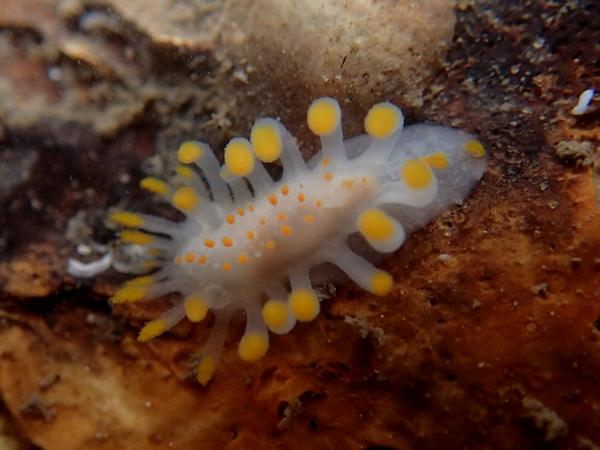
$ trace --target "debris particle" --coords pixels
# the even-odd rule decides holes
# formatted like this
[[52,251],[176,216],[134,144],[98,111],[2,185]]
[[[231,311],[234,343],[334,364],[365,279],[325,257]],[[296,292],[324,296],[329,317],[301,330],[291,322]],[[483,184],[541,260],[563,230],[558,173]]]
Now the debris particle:
[[568,425],[556,412],[550,409],[539,400],[529,397],[525,397],[522,401],[522,405],[526,410],[526,416],[531,419],[537,428],[544,431],[546,441],[551,441],[559,437],[564,436],[568,433]]
[[541,283],[536,285],[531,288],[531,292],[536,295],[538,295],[541,297],[545,298],[547,297],[548,289],[548,283],[544,282]]
[[383,342],[384,338],[384,330],[380,327],[375,327],[368,321],[366,317],[358,317],[344,316],[344,322],[352,326],[357,328],[360,335],[365,340],[368,336],[372,336],[377,342],[380,346]]
[[586,113],[588,109],[590,103],[595,94],[595,89],[587,89],[581,93],[578,99],[576,106],[571,110],[571,114],[576,115],[582,115]]
[[278,430],[284,430],[289,429],[292,420],[302,414],[302,404],[299,398],[294,398],[288,402],[283,413],[283,418],[278,422],[277,427]]
[[556,153],[561,160],[574,163],[577,166],[588,167],[593,165],[594,161],[594,147],[591,142],[587,141],[580,142],[578,141],[560,141],[556,148]]

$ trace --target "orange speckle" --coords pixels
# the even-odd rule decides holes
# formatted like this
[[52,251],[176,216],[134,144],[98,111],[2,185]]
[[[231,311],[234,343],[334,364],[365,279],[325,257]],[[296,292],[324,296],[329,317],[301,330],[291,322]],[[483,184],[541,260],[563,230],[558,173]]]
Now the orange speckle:
[[328,172],[324,174],[323,177],[326,181],[331,181],[333,178],[333,174],[332,172]]
[[238,261],[240,265],[242,265],[246,263],[248,259],[247,255],[245,254],[240,254],[238,258]]
[[347,189],[352,189],[354,182],[353,180],[345,180],[342,182],[342,186]]
[[281,191],[282,195],[287,196],[289,193],[289,187],[286,185],[284,185],[281,189]]
[[314,216],[310,214],[308,214],[304,216],[304,219],[305,223],[310,224],[312,224],[314,221]]
[[330,163],[331,162],[330,158],[324,158],[322,161],[322,165],[323,167],[327,167]]
[[238,208],[237,210],[237,214],[240,216],[244,216],[245,212],[243,208]]
[[222,243],[225,247],[229,247],[233,246],[234,242],[233,241],[230,237],[226,236],[222,238]]
[[265,225],[267,224],[267,220],[263,217],[261,218],[260,218],[259,222],[261,225]]
[[303,203],[305,199],[305,195],[303,193],[299,193],[297,196],[297,198],[298,202]]
[[315,203],[316,208],[321,208],[323,204],[322,200],[317,200]]
[[185,255],[185,261],[188,263],[194,263],[196,259],[195,255],[191,252],[190,252]]
[[251,212],[254,212],[255,210],[255,206],[251,203],[250,203],[247,208],[249,208],[247,209]]
[[282,235],[287,236],[291,236],[292,232],[292,228],[289,226],[287,225],[283,225],[280,230]]
[[284,213],[280,212],[277,216],[277,220],[282,222],[286,220],[286,217]]
[[231,270],[232,268],[232,264],[228,262],[224,263],[223,262],[222,269],[223,271],[227,272]]
[[207,263],[208,257],[205,255],[201,255],[198,259],[198,263],[199,265],[203,265]]
[[246,234],[248,240],[253,240],[255,236],[255,233],[253,231],[249,230],[248,230]]
[[275,194],[271,194],[268,196],[268,200],[273,206],[277,205],[278,201],[276,196]]
[[214,248],[215,246],[215,241],[211,239],[207,239],[204,241],[204,245],[209,248]]
[[265,245],[266,249],[271,250],[275,249],[276,245],[275,241],[272,240],[268,240]]
[[226,220],[228,224],[232,224],[231,225],[235,223],[235,216],[234,216],[230,214],[229,216],[228,214]]

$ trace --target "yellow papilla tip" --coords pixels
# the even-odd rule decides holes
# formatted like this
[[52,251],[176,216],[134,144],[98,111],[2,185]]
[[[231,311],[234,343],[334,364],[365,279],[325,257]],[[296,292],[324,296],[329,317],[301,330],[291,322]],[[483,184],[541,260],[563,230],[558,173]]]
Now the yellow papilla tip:
[[125,211],[111,211],[109,214],[109,220],[117,224],[125,227],[134,228],[138,228],[144,225],[144,219],[137,214],[131,212]]
[[167,324],[165,320],[161,319],[157,319],[146,323],[139,333],[138,338],[138,342],[146,342],[156,337],[165,332],[167,328]]
[[199,322],[203,320],[207,315],[208,309],[207,305],[203,298],[198,294],[191,294],[186,298],[185,303],[185,309],[186,317],[192,322]]
[[185,164],[189,164],[200,160],[203,156],[204,150],[200,144],[196,142],[190,141],[186,141],[181,144],[178,150],[177,155],[179,162]]
[[319,136],[327,135],[333,132],[339,124],[341,119],[341,115],[339,105],[334,99],[327,97],[313,100],[308,110],[307,117],[307,122],[310,129],[313,133]]
[[394,283],[393,277],[388,273],[384,271],[379,271],[374,273],[372,277],[371,284],[373,294],[380,296],[387,295],[392,290]]
[[306,289],[298,289],[291,292],[289,299],[289,304],[292,312],[298,321],[311,321],[318,315],[320,308],[319,302],[313,290]]
[[376,241],[384,241],[390,239],[393,235],[395,231],[394,223],[390,216],[378,209],[372,208],[362,212],[359,217],[357,223],[358,229],[365,238]]
[[120,237],[123,242],[139,245],[147,245],[153,243],[155,239],[152,235],[142,232],[135,230],[125,230],[120,233]]
[[486,153],[485,148],[479,140],[473,139],[466,142],[463,147],[464,151],[477,158],[481,158],[485,156]]
[[385,102],[373,106],[368,112],[364,122],[365,129],[370,136],[378,139],[387,138],[397,131],[401,123],[402,118],[400,110],[392,104]]
[[249,143],[246,139],[240,138],[233,138],[225,148],[225,164],[227,168],[234,176],[241,177],[246,176],[253,172],[255,163],[254,156]]
[[115,292],[111,299],[112,303],[115,304],[130,303],[139,301],[143,300],[148,290],[147,286],[141,285],[132,285],[127,283]]
[[216,364],[214,359],[211,355],[207,355],[202,358],[197,367],[197,381],[204,386],[208,383],[213,376],[215,371]]
[[190,211],[194,209],[197,205],[199,201],[199,196],[193,188],[188,186],[185,186],[178,189],[173,195],[172,202],[175,207],[183,211]]
[[449,163],[447,155],[445,152],[435,152],[423,158],[423,161],[430,165],[432,168],[439,169],[443,169],[447,168]]
[[410,188],[417,189],[422,189],[427,187],[433,182],[433,174],[428,164],[418,159],[412,159],[406,161],[402,167],[401,171],[401,175],[404,181]]
[[253,362],[263,357],[268,349],[268,337],[266,334],[259,332],[247,332],[240,341],[238,347],[238,353],[241,359],[248,362]]
[[140,186],[144,189],[156,194],[164,196],[168,195],[170,189],[168,185],[163,181],[159,179],[152,177],[146,177],[140,181]]
[[269,329],[273,330],[277,330],[282,328],[287,323],[289,311],[286,303],[282,301],[278,300],[269,300],[264,304],[262,311],[262,316],[264,321]]
[[252,128],[251,135],[251,144],[258,159],[264,162],[272,162],[278,159],[281,155],[282,147],[281,138],[279,132],[275,126],[271,124],[257,124]]
[[194,172],[190,167],[182,166],[178,166],[175,170],[177,174],[184,178],[189,179],[193,178],[194,174]]
[[152,276],[148,275],[144,276],[140,276],[127,281],[124,285],[125,286],[147,286],[153,283],[154,279]]

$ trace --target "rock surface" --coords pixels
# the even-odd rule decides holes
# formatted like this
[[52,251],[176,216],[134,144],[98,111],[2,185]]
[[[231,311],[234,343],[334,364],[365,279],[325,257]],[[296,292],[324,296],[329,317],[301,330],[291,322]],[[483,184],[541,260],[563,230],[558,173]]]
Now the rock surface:
[[[600,225],[597,172],[600,123],[595,102],[584,116],[569,115],[581,91],[600,84],[597,52],[590,43],[600,39],[598,2],[526,2],[460,1],[456,8],[456,29],[450,1],[359,1],[330,6],[328,1],[153,1],[3,0],[0,15],[0,175],[0,221],[0,397],[6,409],[0,409],[0,447],[45,449],[382,448],[598,448],[600,444]],[[236,133],[246,134],[254,117],[279,115],[310,155],[313,149],[303,119],[309,100],[325,93],[341,100],[349,135],[360,132],[363,112],[382,97],[392,99],[408,110],[408,121],[438,122],[478,133],[492,154],[491,168],[468,200],[414,235],[384,264],[398,281],[391,296],[376,299],[350,284],[341,284],[318,319],[274,340],[268,355],[253,366],[239,362],[234,349],[244,326],[241,318],[233,325],[217,376],[205,390],[190,379],[192,359],[211,326],[183,323],[167,335],[144,346],[134,339],[139,326],[158,306],[109,309],[107,298],[123,278],[112,271],[81,285],[64,273],[68,256],[95,257],[115,236],[102,220],[109,205],[161,211],[136,185],[143,173],[167,173],[172,167],[172,149],[183,139],[200,136],[218,148]],[[572,150],[585,147],[585,165]]]

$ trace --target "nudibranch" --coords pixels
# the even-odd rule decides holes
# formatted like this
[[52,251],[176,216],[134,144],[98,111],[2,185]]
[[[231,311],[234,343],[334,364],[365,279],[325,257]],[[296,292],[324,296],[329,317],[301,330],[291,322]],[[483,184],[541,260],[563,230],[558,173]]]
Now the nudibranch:
[[[386,296],[393,287],[393,277],[359,256],[348,239],[357,233],[376,251],[386,253],[395,251],[402,245],[407,233],[423,225],[454,204],[462,201],[486,170],[486,150],[472,134],[445,127],[420,124],[404,127],[403,114],[398,107],[386,102],[372,106],[364,120],[366,134],[343,141],[340,105],[329,97],[313,101],[307,112],[308,127],[320,140],[322,150],[306,163],[293,136],[276,119],[259,119],[251,130],[250,139],[236,137],[225,146],[223,166],[205,142],[183,142],[176,153],[181,166],[176,170],[183,182],[176,188],[157,178],[145,178],[140,182],[142,187],[162,197],[185,215],[184,222],[172,222],[163,218],[122,210],[111,210],[109,219],[123,228],[119,238],[141,250],[148,272],[126,282],[112,297],[113,305],[150,300],[176,292],[172,306],[141,329],[138,340],[145,342],[160,335],[185,318],[192,322],[201,322],[211,310],[215,320],[210,335],[202,348],[196,372],[197,380],[204,385],[211,379],[224,343],[230,319],[236,311],[243,310],[246,318],[245,332],[237,347],[241,360],[252,362],[264,357],[269,345],[269,333],[282,334],[290,332],[297,322],[311,322],[320,312],[320,302],[311,282],[310,269],[328,262],[337,266],[362,288],[377,296]],[[262,164],[279,161],[284,169],[280,178],[273,179]]]

